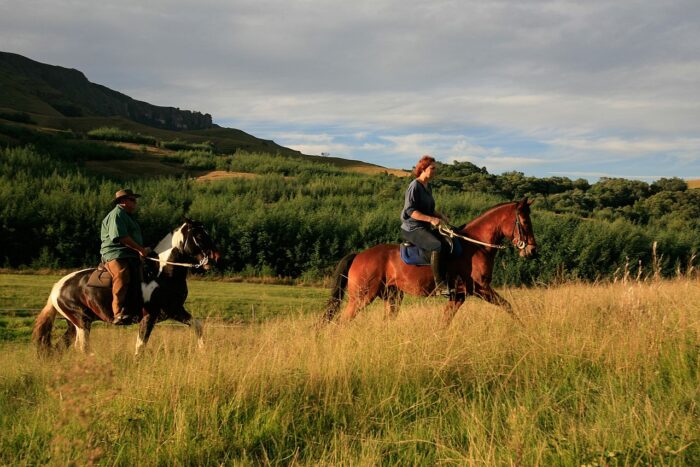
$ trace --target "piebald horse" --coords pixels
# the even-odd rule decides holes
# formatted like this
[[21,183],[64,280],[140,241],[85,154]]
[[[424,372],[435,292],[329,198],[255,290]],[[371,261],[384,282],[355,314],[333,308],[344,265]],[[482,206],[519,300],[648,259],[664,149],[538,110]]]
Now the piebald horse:
[[[201,223],[187,219],[183,224],[165,236],[157,245],[148,259],[153,262],[152,267],[155,271],[155,278],[141,283],[144,305],[142,311],[136,346],[136,356],[140,354],[146,344],[157,321],[172,319],[192,327],[197,337],[199,348],[203,347],[202,323],[193,317],[184,307],[188,292],[186,280],[189,267],[211,268],[211,263],[219,260],[220,254],[209,235]],[[56,315],[59,314],[68,321],[68,327],[63,337],[61,347],[68,348],[74,339],[75,348],[82,352],[89,351],[89,337],[92,322],[100,320],[111,323],[113,316],[111,307],[112,292],[110,287],[95,287],[88,285],[88,281],[95,268],[74,272],[61,278],[53,287],[47,302],[35,321],[33,332],[33,338],[41,356],[52,352],[51,333]],[[199,263],[184,263],[193,260]]]
[[[462,253],[459,257],[450,257],[446,262],[447,279],[453,291],[444,312],[443,319],[446,326],[450,323],[458,309],[470,294],[504,308],[514,317],[511,305],[491,287],[495,256],[504,238],[510,239],[521,257],[530,257],[536,254],[537,247],[530,219],[530,202],[524,197],[521,201],[504,203],[493,207],[457,231],[456,241],[461,241]],[[342,321],[352,320],[359,311],[371,303],[377,297],[384,299],[386,316],[394,317],[398,312],[404,293],[419,296],[430,296],[436,287],[430,266],[406,265],[401,258],[398,244],[380,244],[358,253],[351,253],[340,261],[335,271],[332,291],[324,312],[323,321],[332,321],[339,309],[346,291],[348,296],[348,301],[341,316]]]

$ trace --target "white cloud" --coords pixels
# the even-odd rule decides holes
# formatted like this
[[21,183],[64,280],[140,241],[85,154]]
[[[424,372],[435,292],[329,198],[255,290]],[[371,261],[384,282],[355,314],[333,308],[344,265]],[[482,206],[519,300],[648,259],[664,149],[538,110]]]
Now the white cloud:
[[578,150],[604,152],[619,154],[626,154],[634,157],[641,154],[656,153],[675,153],[673,154],[693,153],[700,158],[700,138],[666,139],[625,139],[618,137],[609,137],[611,138],[589,139],[578,138],[568,139],[554,139],[547,142],[549,144],[563,148],[569,148]]
[[19,53],[40,61],[80,69],[88,78],[141,100],[211,113],[217,122],[235,122],[238,128],[307,152],[326,152],[380,163],[405,165],[425,152],[438,154],[445,160],[468,157],[494,171],[528,168],[541,174],[546,165],[576,172],[575,161],[583,158],[601,174],[613,160],[639,161],[636,167],[650,174],[660,173],[645,154],[658,153],[676,162],[666,165],[667,170],[700,171],[697,137],[700,127],[700,8],[695,0],[620,2],[616,0],[469,1],[367,0],[353,1],[205,0],[195,3],[179,0],[101,2],[65,0],[11,2],[0,0],[0,43],[3,50]]

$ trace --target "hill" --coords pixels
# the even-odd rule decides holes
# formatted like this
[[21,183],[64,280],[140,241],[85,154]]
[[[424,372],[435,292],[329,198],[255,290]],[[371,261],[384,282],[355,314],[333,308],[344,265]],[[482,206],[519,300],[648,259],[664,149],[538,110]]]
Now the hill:
[[[83,73],[77,70],[41,63],[14,53],[0,52],[0,145],[31,143],[31,133],[57,134],[80,139],[95,129],[114,128],[155,139],[155,143],[178,141],[190,144],[209,144],[214,152],[220,154],[233,154],[239,151],[286,155],[337,166],[348,170],[369,173],[391,172],[401,176],[404,172],[353,160],[307,155],[279,145],[271,140],[260,139],[241,130],[221,127],[213,123],[211,115],[172,107],[157,106],[137,100],[101,85],[90,82]],[[156,152],[137,168],[141,175],[173,174],[173,167],[157,159],[164,153]],[[138,151],[134,156],[143,159],[143,151]],[[21,139],[16,136],[19,131],[25,133]],[[103,174],[114,175],[114,169]]]
[[213,128],[212,115],[169,107],[155,106],[135,99],[101,85],[91,83],[81,71],[41,63],[16,54],[0,52],[0,81],[4,90],[0,97],[0,107],[12,108],[16,110],[55,117],[99,117],[120,116],[153,127],[174,130],[192,130]]

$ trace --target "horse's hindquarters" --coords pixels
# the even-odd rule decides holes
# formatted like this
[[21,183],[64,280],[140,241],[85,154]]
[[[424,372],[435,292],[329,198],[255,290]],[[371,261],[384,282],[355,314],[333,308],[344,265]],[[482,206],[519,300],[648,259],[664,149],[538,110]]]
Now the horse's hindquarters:
[[86,322],[100,320],[110,322],[112,314],[111,309],[112,293],[110,288],[88,286],[88,280],[95,269],[91,268],[70,274],[61,279],[53,288],[50,299],[57,311],[61,315],[78,328],[83,328]]

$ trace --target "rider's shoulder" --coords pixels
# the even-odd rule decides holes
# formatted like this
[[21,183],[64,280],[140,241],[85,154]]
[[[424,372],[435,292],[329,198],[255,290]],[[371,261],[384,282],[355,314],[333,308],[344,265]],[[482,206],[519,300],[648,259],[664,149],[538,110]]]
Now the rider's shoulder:
[[408,189],[411,190],[415,190],[420,189],[421,186],[422,188],[422,185],[418,179],[416,178],[412,180],[408,186]]

